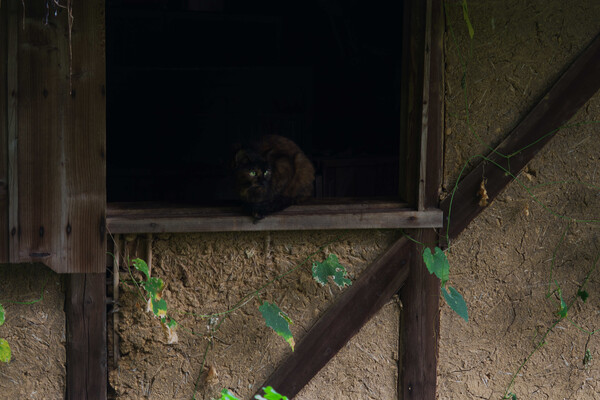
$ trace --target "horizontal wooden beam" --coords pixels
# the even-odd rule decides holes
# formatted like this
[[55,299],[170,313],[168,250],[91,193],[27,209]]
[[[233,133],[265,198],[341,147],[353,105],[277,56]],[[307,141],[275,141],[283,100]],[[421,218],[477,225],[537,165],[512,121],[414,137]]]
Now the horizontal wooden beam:
[[[527,115],[488,158],[516,176],[526,165],[555,135],[550,134],[566,124],[569,120],[600,88],[600,34],[592,42],[579,56],[542,99]],[[450,217],[448,232],[450,238],[456,238],[485,207],[479,205],[478,193],[482,178],[486,180],[487,194],[491,202],[513,180],[512,176],[505,174],[504,170],[495,166],[490,161],[483,161],[460,181],[452,202],[452,209],[450,210],[450,197],[444,200],[441,205],[446,217],[450,211]],[[515,154],[508,160],[497,153],[505,155]]]
[[380,310],[403,285],[408,275],[414,244],[404,237],[398,241],[379,258],[366,269],[361,275],[342,295],[339,299],[309,331],[296,347],[295,351],[283,362],[261,387],[272,386],[280,393],[290,398],[294,397],[327,362],[350,340],[371,317]]
[[386,228],[412,228],[441,227],[443,222],[441,210],[416,211],[406,208],[405,203],[376,202],[378,203],[361,203],[337,205],[331,204],[293,206],[276,214],[270,215],[255,223],[251,217],[242,214],[239,208],[233,207],[206,208],[198,207],[169,207],[152,205],[128,204],[109,204],[107,211],[107,224],[109,232],[113,234],[132,233],[245,231],[298,230],[355,229]]

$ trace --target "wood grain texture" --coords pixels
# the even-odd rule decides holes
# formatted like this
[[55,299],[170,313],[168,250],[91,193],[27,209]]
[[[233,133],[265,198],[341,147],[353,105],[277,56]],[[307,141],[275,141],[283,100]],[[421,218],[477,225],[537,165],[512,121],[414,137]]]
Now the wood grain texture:
[[11,237],[16,243],[17,252],[12,258],[17,261],[47,261],[60,255],[61,233],[60,228],[61,204],[60,187],[63,169],[58,167],[61,163],[62,147],[62,122],[64,118],[64,110],[60,102],[66,100],[67,95],[64,76],[68,73],[68,48],[59,29],[48,29],[41,23],[45,13],[44,4],[32,5],[25,10],[20,6],[17,21],[22,23],[23,27],[18,32],[17,66],[18,70],[17,97],[17,131],[16,135],[17,147],[16,158],[17,191],[13,196],[17,195],[17,220],[13,222],[16,228],[16,234]]
[[[9,223],[8,218],[9,214],[8,187],[8,153],[7,149],[8,139],[8,90],[4,89],[0,91],[0,142],[2,145],[0,147],[0,263],[7,263],[9,260],[8,236],[9,230]],[[8,75],[8,28],[7,24],[8,18],[8,10],[6,6],[0,8],[0,60],[4,60],[0,64],[0,80],[3,82],[2,87],[7,81]]]
[[443,5],[440,0],[433,0],[431,4],[430,19],[430,39],[428,43],[429,65],[428,103],[423,106],[427,108],[427,140],[422,145],[422,150],[426,163],[422,172],[425,182],[424,189],[423,206],[425,210],[439,207],[439,199],[443,176],[444,117],[445,110],[444,105],[444,70],[445,62],[443,49],[445,29]]
[[[403,306],[401,324],[401,349],[400,353],[401,365],[399,388],[400,398],[404,400],[436,400],[436,389],[439,331],[439,314],[440,280],[434,275],[430,274],[422,261],[420,247],[414,251],[409,275],[400,293],[401,302]],[[408,234],[414,234],[419,241],[426,243],[434,243],[437,239],[437,233],[432,230],[422,230],[418,232],[412,232]]]
[[11,262],[41,261],[57,272],[104,272],[106,191],[105,186],[105,119],[104,0],[95,0],[79,4],[73,8],[74,25],[72,35],[68,34],[68,10],[55,17],[50,16],[49,25],[44,24],[46,9],[43,2],[28,5],[23,19],[23,9],[18,1],[10,0],[8,9],[16,11],[9,14],[9,26],[22,23],[24,28],[19,30],[16,42],[15,72],[9,75],[9,88],[13,88],[16,119],[9,131],[9,157],[11,168],[10,203]]
[[[415,136],[418,132],[420,139],[419,152],[419,175],[418,184],[417,207],[419,211],[425,210],[425,201],[427,180],[428,160],[427,153],[429,133],[429,116],[430,84],[431,78],[430,74],[431,64],[431,40],[432,42],[431,31],[432,16],[431,13],[431,0],[423,1],[426,6],[425,17],[424,42],[422,50],[423,61],[422,66],[422,103],[416,108],[421,110],[421,117],[420,132],[414,129]],[[420,31],[415,34],[420,37]]]
[[[413,252],[410,273],[400,295],[403,306],[402,310],[400,346],[401,362],[398,391],[400,398],[404,400],[435,400],[436,396],[439,326],[439,313],[440,281],[436,276],[429,273],[422,260],[422,246],[415,246]],[[443,49],[444,23],[442,4],[441,0],[428,0],[425,27],[426,34],[424,62],[424,83],[421,154],[419,201],[419,208],[427,209],[438,206],[442,177],[443,158],[442,154],[443,142]],[[437,243],[437,233],[432,229],[422,229],[418,231],[409,231],[420,243],[433,244]]]
[[107,359],[106,326],[106,278],[105,273],[99,274],[72,274],[67,277],[66,314],[67,326],[67,378],[66,399],[71,400],[105,400],[107,395]]
[[113,234],[122,233],[198,232],[295,230],[393,228],[441,227],[442,221],[442,212],[435,209],[419,212],[404,208],[403,204],[382,203],[375,205],[358,204],[351,205],[293,206],[283,211],[266,217],[255,223],[252,218],[241,214],[239,208],[147,207],[133,207],[122,204],[108,204],[107,221],[108,231]]
[[7,89],[7,142],[8,174],[8,219],[9,237],[8,250],[9,254],[7,256],[10,262],[18,262],[18,241],[13,239],[18,232],[18,187],[17,154],[18,120],[17,116],[18,100],[18,34],[19,30],[18,25],[18,6],[16,1],[11,1],[6,5],[7,13],[7,52],[8,56],[7,61],[7,73],[6,77]]
[[[507,137],[488,157],[488,158],[516,176],[525,166],[553,137],[552,133],[568,122],[571,117],[600,89],[600,34],[592,42],[580,55],[537,104]],[[450,217],[448,224],[448,234],[451,239],[456,238],[485,207],[480,206],[477,194],[482,178],[486,179],[486,189],[491,203],[513,179],[511,175],[506,175],[503,169],[493,166],[491,162],[483,161],[460,181],[454,197],[445,199],[441,205],[446,217]],[[505,155],[516,154],[508,160],[497,153]]]
[[295,351],[280,365],[261,387],[269,385],[274,387],[280,393],[293,398],[312,378],[359,330],[374,314],[378,312],[403,285],[407,277],[414,247],[413,243],[404,238],[398,241],[385,253],[365,270],[358,279],[342,295],[339,299],[309,331],[296,347]]
[[[121,238],[119,234],[114,235],[113,260],[113,309],[114,311],[118,310],[120,298],[120,293],[119,289],[120,281],[120,265],[121,243]],[[120,312],[112,312],[113,326],[113,338],[113,368],[117,370],[120,357],[120,337],[119,332],[120,316]]]
[[415,208],[418,208],[419,196],[419,164],[421,140],[423,90],[423,70],[425,38],[424,32],[425,26],[425,6],[423,1],[405,1],[403,13],[402,73],[400,118],[401,122],[401,142],[400,155],[401,159],[406,159],[406,170],[400,176],[400,186],[401,194],[405,200]]
[[95,0],[82,3],[75,3],[73,11],[77,29],[73,30],[72,85],[73,92],[70,97],[68,118],[65,122],[66,131],[64,147],[64,162],[65,180],[62,188],[63,198],[63,208],[61,226],[63,230],[63,241],[62,248],[66,253],[66,267],[63,272],[96,272],[105,272],[106,234],[106,152],[105,47],[105,0]]

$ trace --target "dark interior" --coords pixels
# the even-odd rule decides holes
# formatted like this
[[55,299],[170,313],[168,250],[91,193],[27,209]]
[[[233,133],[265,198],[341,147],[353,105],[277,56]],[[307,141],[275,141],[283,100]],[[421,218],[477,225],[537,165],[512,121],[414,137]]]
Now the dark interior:
[[236,196],[229,174],[234,144],[247,142],[266,134],[278,134],[291,138],[304,150],[316,167],[315,197],[360,197],[365,198],[398,197],[399,175],[405,164],[398,156],[400,145],[400,74],[402,34],[402,1],[359,2],[355,0],[286,1],[210,0],[108,0],[106,13],[107,39],[107,181],[108,201],[162,201],[212,205],[234,203]]

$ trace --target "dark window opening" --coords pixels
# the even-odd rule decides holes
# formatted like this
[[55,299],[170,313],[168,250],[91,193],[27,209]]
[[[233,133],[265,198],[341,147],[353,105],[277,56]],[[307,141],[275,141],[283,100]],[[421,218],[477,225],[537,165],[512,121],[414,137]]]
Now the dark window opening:
[[107,0],[107,189],[109,202],[134,201],[182,202],[201,205],[219,205],[235,203],[236,196],[229,173],[233,144],[248,142],[265,134],[278,134],[294,139],[316,166],[315,197],[399,198],[399,174],[404,172],[406,160],[399,159],[402,33],[402,2],[369,2],[325,0],[315,1],[179,0]]

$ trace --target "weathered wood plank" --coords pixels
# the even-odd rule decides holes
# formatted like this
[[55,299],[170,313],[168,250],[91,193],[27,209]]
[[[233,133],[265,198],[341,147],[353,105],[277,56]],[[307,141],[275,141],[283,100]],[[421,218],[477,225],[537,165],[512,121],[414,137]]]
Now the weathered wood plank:
[[66,399],[71,400],[105,400],[107,395],[107,354],[106,331],[106,275],[102,274],[72,274],[67,277],[66,313],[67,325],[67,378]]
[[119,332],[120,312],[116,312],[119,306],[120,296],[119,286],[120,282],[121,238],[118,234],[114,236],[113,261],[113,311],[115,311],[111,314],[113,319],[113,368],[117,370],[120,357],[120,337]]
[[[507,137],[488,157],[514,175],[518,174],[525,166],[554,136],[549,134],[564,125],[600,88],[600,34],[592,42],[577,58],[546,94]],[[494,166],[489,162],[483,161],[460,181],[450,208],[451,197],[444,200],[441,205],[446,217],[450,214],[450,221],[447,220],[449,237],[455,239],[485,207],[480,207],[477,193],[483,176],[486,180],[486,189],[490,201],[496,198],[500,193],[513,179],[501,169]],[[521,151],[508,160],[500,156],[496,152],[507,155]]]
[[423,106],[427,108],[427,140],[422,144],[426,162],[424,169],[424,175],[425,179],[423,203],[425,209],[438,208],[443,176],[443,153],[444,131],[444,69],[445,63],[443,50],[445,29],[443,5],[440,0],[433,0],[431,6],[431,17],[429,49],[429,66],[428,103]]
[[[9,213],[8,204],[8,153],[7,149],[8,143],[8,90],[4,89],[0,91],[0,263],[7,263],[9,260],[9,245],[8,240],[9,224],[8,217]],[[8,51],[8,11],[6,6],[0,8],[0,60],[9,60]],[[0,79],[3,83],[7,81],[8,67],[8,62],[1,61],[0,64]]]
[[108,231],[113,234],[120,233],[198,232],[235,231],[298,230],[335,229],[400,228],[442,227],[442,212],[435,209],[419,212],[402,208],[394,208],[385,203],[379,207],[345,206],[294,206],[254,223],[252,218],[241,214],[238,208],[123,208],[108,204],[107,221]]
[[406,169],[400,176],[400,193],[407,202],[417,208],[419,200],[419,166],[421,129],[422,125],[423,81],[424,44],[425,40],[424,32],[425,26],[425,7],[423,1],[405,1],[403,13],[402,72],[400,120],[401,120],[401,134],[400,159],[406,161]]
[[[401,370],[399,374],[399,397],[404,400],[436,400],[436,390],[439,331],[439,312],[440,282],[435,275],[429,274],[422,260],[421,249],[419,245],[414,250],[408,278],[400,293],[402,303],[401,334],[400,342],[401,354]],[[422,141],[423,158],[427,161],[421,163],[420,205],[425,209],[439,206],[439,191],[441,187],[443,161],[442,157],[443,141],[444,102],[443,95],[443,45],[444,27],[443,8],[441,0],[428,0],[427,5],[427,13],[425,57],[426,71],[424,88],[427,92],[423,106],[422,132],[426,140]],[[414,233],[421,243],[436,243],[438,239],[436,231],[424,229]]]
[[[440,280],[434,275],[430,275],[422,260],[419,248],[413,250],[412,262],[410,266],[410,273],[400,293],[402,308],[400,347],[401,370],[399,374],[399,395],[402,400],[434,400],[436,396],[436,389],[439,331],[439,314]],[[432,230],[421,230],[421,232],[410,232],[420,241],[426,243],[435,243],[438,234]]]
[[[428,162],[433,160],[428,160],[428,148],[429,126],[428,122],[429,118],[430,82],[431,78],[430,74],[431,64],[431,43],[432,39],[431,34],[431,0],[428,0],[422,3],[426,4],[424,38],[424,45],[421,51],[423,52],[422,85],[422,102],[418,108],[421,112],[420,137],[420,142],[419,149],[420,151],[419,164],[418,194],[417,199],[417,208],[420,212],[425,209],[425,202],[427,179]],[[420,33],[414,35],[421,37]],[[415,128],[415,134],[417,133]]]
[[295,396],[310,380],[359,330],[402,286],[407,277],[413,251],[413,243],[404,238],[398,241],[385,253],[365,270],[354,284],[344,292],[339,299],[309,331],[296,347],[295,351],[276,370],[262,386],[271,385],[279,392],[291,398]]
[[7,52],[8,56],[7,61],[7,123],[8,190],[8,223],[9,232],[8,257],[10,262],[18,262],[18,241],[13,239],[18,232],[18,186],[17,155],[18,120],[17,116],[18,100],[18,30],[18,6],[16,1],[11,1],[6,5],[7,13]]
[[83,3],[73,9],[74,27],[69,35],[68,10],[50,21],[47,26],[43,23],[47,11],[44,3],[31,3],[24,12],[20,2],[11,0],[9,4],[9,32],[19,25],[18,33],[10,44],[15,46],[14,57],[10,58],[8,80],[9,91],[14,98],[9,105],[10,222],[11,262],[41,261],[57,272],[104,272],[106,189],[105,174],[104,27],[104,0],[95,0]]
[[68,73],[68,47],[60,29],[50,29],[42,23],[46,10],[44,4],[33,4],[28,6],[26,10],[19,6],[19,16],[15,15],[18,25],[22,24],[18,32],[17,66],[18,70],[17,95],[17,119],[16,146],[17,192],[11,195],[17,197],[17,207],[16,234],[10,237],[17,242],[17,261],[46,261],[59,254],[61,233],[60,208],[56,209],[61,203],[60,189],[63,176],[60,169],[62,150],[62,121],[64,117],[64,108],[60,106],[66,96],[64,75]]
[[106,230],[106,113],[105,84],[106,80],[105,63],[105,0],[95,0],[75,4],[73,10],[75,27],[72,36],[72,93],[62,92],[62,102],[67,108],[64,124],[63,174],[62,191],[63,201],[61,224],[63,236],[62,251],[66,252],[64,272],[92,272],[96,273],[105,272]]

